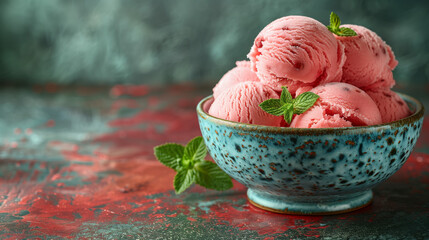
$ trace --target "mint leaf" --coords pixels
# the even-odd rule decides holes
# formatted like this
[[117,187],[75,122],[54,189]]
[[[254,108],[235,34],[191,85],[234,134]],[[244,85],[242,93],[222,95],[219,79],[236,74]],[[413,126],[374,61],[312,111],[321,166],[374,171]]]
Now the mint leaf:
[[331,12],[330,17],[330,27],[334,30],[338,29],[341,24],[341,21],[338,15],[333,12]]
[[311,105],[312,107],[319,97],[317,94],[310,92],[304,92],[294,99],[293,108],[293,112],[298,115],[303,113],[308,110],[311,107]]
[[293,105],[291,104],[289,105],[288,105],[287,109],[284,114],[284,118],[287,123],[290,124],[292,120],[294,112],[293,109]]
[[330,19],[330,25],[327,26],[328,30],[335,34],[339,36],[356,36],[357,34],[354,30],[350,28],[342,27],[340,28],[341,21],[338,15],[333,12],[331,12]]
[[191,186],[195,181],[195,175],[196,177],[195,170],[193,169],[187,169],[183,168],[179,170],[178,170],[176,175],[174,179],[174,186],[176,194],[180,194],[181,193]]
[[167,143],[167,144],[156,146],[154,149],[154,153],[156,157],[160,162],[166,166],[171,168],[177,171],[181,166],[181,161],[183,157],[185,148],[181,145],[173,143]]
[[268,113],[276,116],[280,116],[283,115],[284,109],[282,109],[282,105],[279,99],[269,99],[265,101],[259,104],[259,105],[261,108],[263,110]]
[[292,96],[286,87],[282,87],[282,91],[280,99],[269,99],[258,105],[262,108],[261,109],[270,114],[277,116],[283,116],[286,122],[290,124],[292,120],[294,114],[298,115],[303,113],[307,110],[312,106],[313,106],[316,101],[319,97],[317,94],[310,92],[306,92],[301,94],[294,99],[293,100]]
[[195,163],[196,177],[196,183],[206,188],[218,190],[225,190],[230,189],[233,185],[230,177],[221,169],[214,163],[209,161],[202,161],[196,164]]
[[342,27],[338,30],[340,31],[336,34],[339,36],[356,36],[357,34],[353,29],[344,27]]
[[173,168],[177,173],[174,179],[174,187],[177,194],[179,194],[183,192],[195,182],[204,187],[217,190],[225,190],[232,187],[232,183],[231,178],[218,167],[215,163],[203,160],[207,153],[207,149],[202,137],[194,137],[185,147],[181,145],[173,143],[169,143],[157,146],[154,149],[154,153],[156,157],[160,162],[168,167]]
[[283,104],[292,102],[292,96],[288,90],[287,87],[282,87],[282,90],[280,98],[280,103]]
[[186,160],[190,160],[192,164],[193,163],[203,160],[207,153],[207,149],[203,139],[201,136],[197,136],[199,137],[196,137],[190,141],[189,141],[184,150],[184,154],[183,159]]

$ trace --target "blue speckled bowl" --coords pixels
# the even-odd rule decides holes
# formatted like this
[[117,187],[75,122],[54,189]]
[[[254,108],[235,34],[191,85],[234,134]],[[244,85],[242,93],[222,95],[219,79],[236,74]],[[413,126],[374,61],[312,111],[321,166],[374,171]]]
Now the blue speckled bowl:
[[211,96],[204,99],[197,105],[197,110],[201,132],[211,155],[218,165],[234,179],[248,187],[247,197],[253,205],[269,211],[292,214],[332,214],[346,212],[361,208],[369,204],[372,200],[373,195],[371,189],[377,184],[385,180],[396,172],[402,166],[409,156],[415,144],[421,129],[424,112],[423,105],[414,98],[400,94],[414,112],[411,116],[391,123],[372,126],[344,128],[298,129],[265,126],[246,124],[228,121],[211,116],[207,112],[213,100]]

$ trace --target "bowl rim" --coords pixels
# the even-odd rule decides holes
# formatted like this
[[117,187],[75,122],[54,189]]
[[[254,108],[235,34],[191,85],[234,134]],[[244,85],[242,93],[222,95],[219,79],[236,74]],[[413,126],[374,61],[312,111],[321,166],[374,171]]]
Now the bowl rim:
[[358,132],[375,132],[387,129],[397,128],[418,121],[424,117],[424,106],[420,101],[413,97],[402,93],[396,92],[405,102],[414,104],[416,109],[414,113],[407,117],[392,122],[375,125],[350,127],[328,128],[301,128],[279,127],[251,124],[231,121],[215,117],[204,111],[203,106],[209,100],[213,99],[213,95],[210,95],[202,99],[198,104],[196,108],[198,116],[203,119],[210,121],[216,124],[247,131],[251,131],[271,133],[279,133],[301,135],[317,135],[330,134],[343,135],[354,134]]

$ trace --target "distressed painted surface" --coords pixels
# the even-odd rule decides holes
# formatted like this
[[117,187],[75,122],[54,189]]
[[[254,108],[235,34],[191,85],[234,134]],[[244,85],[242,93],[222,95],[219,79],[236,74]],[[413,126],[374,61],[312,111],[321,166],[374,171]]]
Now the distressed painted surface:
[[152,148],[167,141],[184,143],[194,136],[200,135],[195,109],[197,102],[209,93],[211,89],[184,85],[162,88],[149,88],[145,86],[116,86],[112,88],[85,88],[81,87],[65,88],[53,85],[35,87],[30,90],[15,88],[1,88],[0,93],[0,137],[0,236],[4,239],[29,238],[92,238],[127,239],[199,239],[241,239],[308,238],[391,239],[428,238],[429,188],[429,123],[427,117],[423,125],[423,131],[415,150],[402,168],[386,182],[374,189],[375,198],[372,205],[352,213],[332,216],[294,216],[269,213],[251,206],[246,199],[246,188],[234,181],[234,188],[225,192],[216,192],[195,186],[181,195],[175,195],[172,186],[174,172],[158,163],[153,157]]

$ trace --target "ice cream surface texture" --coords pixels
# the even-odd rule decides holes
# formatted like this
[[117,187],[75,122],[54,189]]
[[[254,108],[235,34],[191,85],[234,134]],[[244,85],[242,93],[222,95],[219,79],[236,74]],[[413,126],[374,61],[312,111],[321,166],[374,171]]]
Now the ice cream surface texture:
[[368,94],[362,90],[350,84],[344,83],[330,83],[322,85],[310,90],[320,96],[319,98],[313,107],[301,115],[296,115],[291,124],[291,127],[298,128],[317,128],[342,127],[363,126],[381,124],[382,122],[382,118],[379,110],[376,104]]
[[279,98],[278,93],[271,87],[260,82],[253,82],[249,81],[245,82],[239,83],[228,89],[220,93],[220,94],[213,102],[209,110],[210,115],[223,119],[232,121],[252,124],[274,126],[281,126],[283,117],[271,115],[262,110],[259,106],[260,103],[271,98]]
[[377,89],[368,91],[367,90],[368,95],[372,98],[377,105],[380,111],[382,118],[383,123],[386,123],[398,120],[406,117],[411,114],[411,112],[408,106],[404,100],[396,93],[389,89]]
[[342,67],[345,61],[344,47],[323,24],[311,18],[302,16],[288,16],[276,20],[269,24],[260,32],[256,38],[248,56],[252,64],[252,69],[257,74],[261,81],[271,85],[278,84],[288,87],[289,90],[294,96],[297,89],[301,87],[311,88],[324,83],[341,81],[342,73]]
[[[331,13],[330,25],[326,26],[314,19],[303,16],[288,16],[277,19],[266,26],[256,37],[247,56],[251,61],[238,61],[235,67],[225,74],[214,88],[214,101],[208,114],[227,120],[252,124],[299,128],[324,128],[347,127],[374,125],[399,120],[411,114],[408,106],[402,98],[390,89],[395,83],[392,72],[398,63],[391,48],[374,32],[364,27],[356,25],[341,25],[341,21],[335,13]],[[287,87],[288,97],[278,100],[264,101],[272,98],[279,99],[282,87]],[[309,91],[317,94],[313,100],[300,101],[311,94],[302,94]],[[298,105],[302,103],[308,106],[303,110]]]
[[357,36],[347,37],[334,36],[344,45],[346,60],[343,69],[342,81],[349,83],[365,90],[377,88],[390,88],[395,84],[395,80],[393,78],[392,70],[396,67],[398,63],[389,45],[388,45],[374,32],[364,27],[356,25],[343,25],[341,26],[353,29],[357,34]]
[[249,81],[259,81],[259,80],[256,74],[251,70],[249,61],[240,61],[236,62],[236,67],[227,72],[220,80],[217,84],[213,89],[213,92],[214,98],[217,98],[221,93],[222,92],[230,88],[239,83]]

